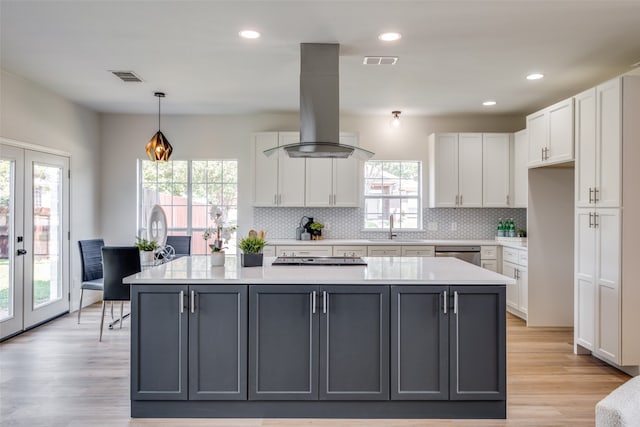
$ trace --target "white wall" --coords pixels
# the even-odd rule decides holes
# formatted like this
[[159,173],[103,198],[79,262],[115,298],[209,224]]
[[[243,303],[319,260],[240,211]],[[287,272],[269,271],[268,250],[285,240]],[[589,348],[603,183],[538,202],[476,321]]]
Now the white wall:
[[[72,308],[76,310],[79,298],[79,284],[81,280],[81,269],[77,241],[81,239],[93,238],[101,236],[100,228],[99,135],[99,119],[98,114],[71,102],[43,87],[7,72],[0,70],[0,136],[21,142],[63,151],[71,154],[71,197],[70,204],[71,242],[70,247],[71,257],[70,274],[71,278]],[[87,292],[87,303],[100,299],[101,295],[95,292]]]
[[[251,133],[261,131],[290,131],[299,129],[298,114],[259,114],[239,116],[162,116],[162,130],[174,147],[172,159],[213,158],[233,158],[239,160],[239,218],[240,234],[253,226],[253,210],[251,206],[252,174],[250,169]],[[133,242],[136,232],[136,162],[138,158],[145,158],[144,146],[157,130],[157,115],[102,114],[101,118],[102,198],[103,213],[102,220],[102,230],[106,239],[112,244],[129,244]],[[513,132],[525,127],[524,116],[494,116],[486,115],[447,117],[402,117],[402,125],[398,128],[390,127],[390,116],[341,116],[341,131],[359,131],[361,146],[375,152],[375,159],[403,160],[412,159],[422,160],[427,165],[427,137],[430,133],[451,131],[470,132]],[[428,188],[426,181],[423,188]]]

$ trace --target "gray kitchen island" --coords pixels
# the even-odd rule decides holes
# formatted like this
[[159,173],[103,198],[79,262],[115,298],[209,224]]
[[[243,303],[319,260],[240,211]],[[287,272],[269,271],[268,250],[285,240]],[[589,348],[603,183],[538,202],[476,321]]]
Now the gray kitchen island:
[[190,256],[142,272],[124,279],[131,287],[131,416],[153,418],[179,417],[342,418],[506,418],[506,332],[505,285],[513,283],[512,279],[452,258],[365,258],[367,266],[272,266],[273,258],[265,258],[264,267],[240,268],[239,258],[228,256],[225,267],[210,267],[208,256]]

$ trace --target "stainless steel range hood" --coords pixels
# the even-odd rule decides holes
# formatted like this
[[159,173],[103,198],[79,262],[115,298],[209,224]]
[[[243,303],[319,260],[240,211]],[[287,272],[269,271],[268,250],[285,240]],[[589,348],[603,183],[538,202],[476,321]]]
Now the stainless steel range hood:
[[356,147],[339,143],[339,44],[301,43],[300,88],[300,143],[290,144],[266,150],[264,154],[269,155],[282,148],[290,157],[301,158],[347,158],[353,155],[361,159],[369,159],[375,153]]

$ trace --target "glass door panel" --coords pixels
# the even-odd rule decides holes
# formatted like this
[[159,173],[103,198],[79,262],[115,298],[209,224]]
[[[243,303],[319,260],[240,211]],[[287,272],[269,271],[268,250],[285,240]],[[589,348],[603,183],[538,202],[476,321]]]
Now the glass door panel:
[[23,330],[23,273],[24,257],[21,253],[24,249],[23,228],[23,212],[24,182],[23,178],[24,158],[24,150],[5,145],[0,145],[0,340]]

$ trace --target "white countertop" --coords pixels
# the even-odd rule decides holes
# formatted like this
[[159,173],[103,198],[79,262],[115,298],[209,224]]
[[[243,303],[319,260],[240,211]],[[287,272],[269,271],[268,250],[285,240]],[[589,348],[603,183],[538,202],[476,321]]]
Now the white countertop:
[[267,245],[272,246],[289,246],[306,245],[329,246],[357,246],[398,245],[403,246],[434,245],[443,245],[454,246],[458,245],[475,246],[506,246],[516,248],[527,249],[526,243],[491,240],[440,240],[418,239],[405,239],[401,238],[387,239],[379,238],[381,239],[327,239],[306,241],[291,239],[267,239]]
[[124,279],[124,283],[133,284],[317,284],[321,285],[338,284],[364,285],[371,284],[401,285],[420,284],[463,285],[514,284],[516,280],[454,258],[416,257],[372,257],[362,258],[369,264],[365,266],[272,266],[275,257],[264,257],[264,266],[241,268],[239,255],[227,255],[225,267],[210,267],[209,255],[197,255],[177,259],[166,264],[147,269]]

